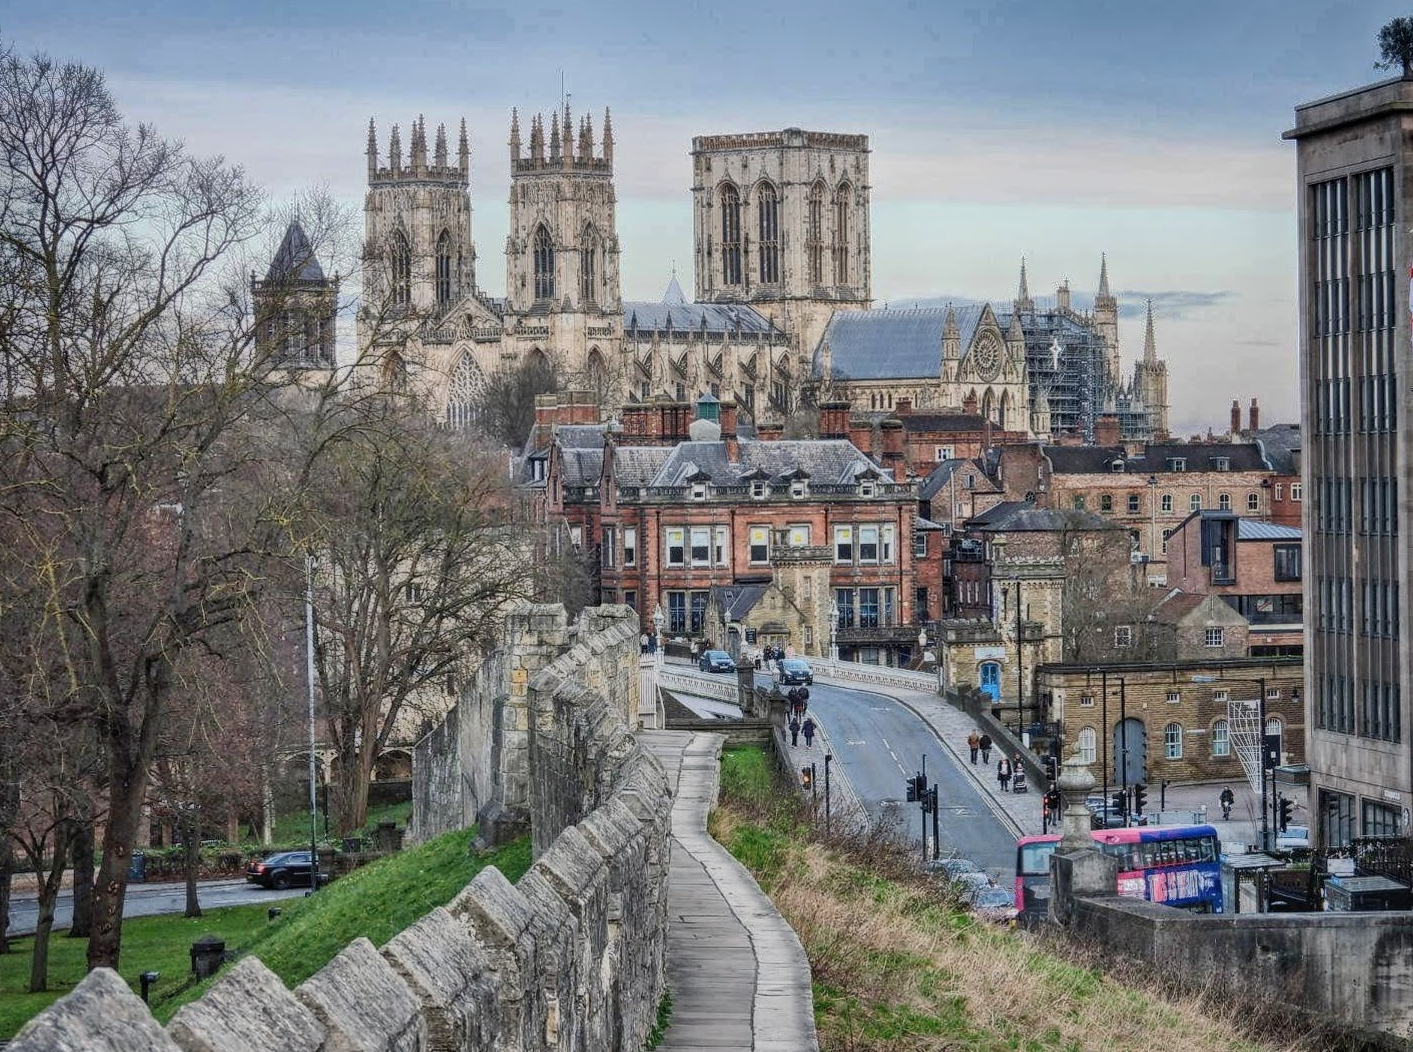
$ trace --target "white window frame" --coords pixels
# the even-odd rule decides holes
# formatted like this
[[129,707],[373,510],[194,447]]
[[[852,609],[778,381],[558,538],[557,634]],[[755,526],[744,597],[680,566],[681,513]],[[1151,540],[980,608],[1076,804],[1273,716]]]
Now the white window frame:
[[1190,495],[1190,512],[1197,512],[1202,510],[1203,499],[1201,493],[1194,493]]
[[791,484],[790,494],[792,499],[802,499],[807,496],[808,487],[806,482],[802,480],[794,480]]
[[834,563],[842,565],[850,565],[854,564],[855,550],[853,535],[853,527],[849,525],[836,525],[833,532],[834,544]]
[[1258,513],[1260,509],[1259,494],[1255,492],[1250,492],[1247,496],[1247,511],[1250,513]]
[[[665,531],[664,544],[664,565],[670,567],[684,568],[687,564],[686,531],[684,527],[667,527]],[[673,558],[673,551],[675,547],[678,554],[676,559]]]
[[1282,501],[1284,498],[1284,484],[1278,482],[1273,485],[1274,495],[1274,500],[1278,502]]
[[914,532],[914,538],[913,553],[915,558],[926,558],[928,550],[928,537],[926,532],[919,530]]
[[1094,694],[1085,692],[1087,693],[1081,693],[1077,703],[1079,707],[1093,707],[1095,703]]
[[1167,724],[1164,728],[1164,755],[1166,760],[1179,760],[1183,758],[1183,729],[1180,723],[1174,721]]
[[894,555],[895,526],[884,524],[880,530],[880,562],[884,564],[893,564],[895,560]]
[[1218,496],[1218,510],[1226,511],[1230,511],[1232,507],[1232,499],[1230,493],[1220,493]]
[[712,559],[713,565],[722,567],[729,566],[729,556],[730,544],[729,527],[725,525],[716,525],[713,531],[713,540]]
[[1086,727],[1079,731],[1076,742],[1079,756],[1082,761],[1087,764],[1093,764],[1097,758],[1097,734],[1093,728]]
[[[770,530],[768,526],[753,525],[749,527],[748,544],[749,564],[754,565],[761,565],[769,563],[770,555]],[[757,551],[759,547],[759,556]]]
[[617,542],[617,529],[613,526],[606,526],[602,527],[603,539],[600,552],[601,568],[612,569],[616,568],[617,554],[616,546]]
[[1211,648],[1220,648],[1225,646],[1225,635],[1223,627],[1207,627],[1204,631],[1204,647]]
[[870,479],[861,481],[859,485],[859,496],[865,498],[874,498],[876,489],[874,481]]
[[767,483],[761,480],[752,480],[750,490],[751,497],[758,500],[763,499],[767,496]]
[[1181,701],[1181,693],[1176,690],[1167,690],[1165,696],[1165,703],[1170,704],[1179,704]]
[[1292,502],[1299,502],[1303,501],[1303,483],[1292,483],[1290,489],[1290,498]]
[[938,463],[954,459],[954,446],[936,446],[934,459]]
[[637,550],[637,527],[623,527],[623,564],[624,568],[637,566],[636,554]]
[[1169,493],[1161,494],[1160,509],[1163,513],[1172,513],[1174,505],[1173,495]]
[[1222,717],[1213,722],[1211,730],[1211,748],[1213,757],[1227,757],[1231,755],[1230,729],[1228,721]]
[[691,485],[690,499],[694,501],[705,501],[707,494],[707,487],[706,483],[698,482]]
[[[876,564],[880,562],[879,527],[875,525],[862,525],[858,527],[855,552],[858,564]],[[871,555],[865,553],[871,548]]]
[[[689,565],[693,567],[709,567],[712,563],[712,528],[708,526],[694,526],[689,528],[687,553]],[[699,558],[698,554],[699,550],[703,553]]]

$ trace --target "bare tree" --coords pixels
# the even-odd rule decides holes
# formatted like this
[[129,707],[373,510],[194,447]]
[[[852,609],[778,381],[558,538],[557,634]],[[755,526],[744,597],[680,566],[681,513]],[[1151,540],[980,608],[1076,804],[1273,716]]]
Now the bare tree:
[[524,444],[534,422],[536,399],[540,395],[559,391],[559,370],[544,355],[531,355],[517,364],[504,366],[487,378],[477,415],[482,431],[488,436],[508,448],[518,449]]
[[308,547],[319,561],[313,582],[317,629],[316,662],[328,733],[336,753],[332,805],[341,834],[361,828],[366,819],[368,785],[383,748],[427,715],[438,719],[449,703],[447,683],[466,675],[468,657],[492,640],[507,602],[532,594],[534,537],[511,523],[506,459],[462,435],[436,428],[414,404],[369,399],[328,421],[342,436],[328,444],[308,486]]
[[109,803],[96,879],[89,965],[118,967],[128,868],[166,716],[181,697],[180,662],[212,632],[245,619],[263,578],[263,561],[288,521],[281,498],[289,478],[262,437],[285,407],[271,396],[277,365],[255,342],[245,274],[230,274],[221,265],[263,228],[260,197],[239,171],[219,158],[199,159],[147,127],[125,124],[99,72],[83,66],[5,52],[0,59],[0,242],[0,349],[6,399],[0,406],[0,529],[12,544],[14,571],[25,586],[43,592],[45,654],[59,663],[63,693],[52,700],[58,720],[91,733],[103,757],[102,785]]

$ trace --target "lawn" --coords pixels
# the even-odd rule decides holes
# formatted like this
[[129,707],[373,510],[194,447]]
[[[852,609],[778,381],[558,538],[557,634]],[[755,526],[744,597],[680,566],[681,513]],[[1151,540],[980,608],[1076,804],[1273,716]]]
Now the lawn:
[[[124,922],[121,975],[138,991],[141,971],[160,970],[162,977],[151,993],[153,1013],[164,1022],[182,1004],[200,995],[205,985],[191,982],[189,951],[191,943],[207,933],[225,940],[228,953],[257,955],[291,987],[307,979],[356,937],[363,936],[380,946],[435,907],[447,903],[486,865],[496,865],[512,883],[525,873],[531,861],[528,837],[493,852],[478,855],[467,850],[474,830],[445,834],[416,847],[384,858],[335,881],[315,896],[280,901],[282,915],[269,922],[265,904],[207,911],[199,920],[172,916],[128,919]],[[55,935],[50,949],[50,993],[25,994],[29,967],[29,939],[14,940],[17,952],[0,957],[0,1042],[10,1037],[27,1020],[74,986],[85,972],[86,941]]]

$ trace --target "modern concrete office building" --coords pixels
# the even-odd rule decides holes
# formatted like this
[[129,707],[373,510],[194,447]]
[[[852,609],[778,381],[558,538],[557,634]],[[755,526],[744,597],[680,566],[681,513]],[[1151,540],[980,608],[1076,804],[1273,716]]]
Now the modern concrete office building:
[[1295,127],[1284,134],[1297,144],[1300,275],[1300,363],[1304,448],[1306,695],[1311,804],[1322,844],[1338,847],[1354,837],[1407,832],[1413,795],[1413,756],[1410,752],[1410,648],[1401,628],[1413,625],[1409,605],[1410,489],[1410,333],[1407,285],[1413,205],[1413,78],[1387,81],[1297,107]]

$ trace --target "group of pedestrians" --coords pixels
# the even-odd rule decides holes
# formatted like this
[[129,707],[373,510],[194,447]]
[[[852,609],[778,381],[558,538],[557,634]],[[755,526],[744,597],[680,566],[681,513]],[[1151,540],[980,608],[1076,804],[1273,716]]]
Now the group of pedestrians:
[[762,658],[767,667],[774,666],[778,672],[781,664],[786,657],[786,653],[783,646],[774,644],[766,644],[762,650]]
[[977,765],[979,754],[981,763],[989,766],[989,759],[993,744],[992,740],[989,735],[985,734],[978,735],[976,731],[972,730],[967,739],[971,765]]
[[998,762],[996,776],[1002,792],[1008,792],[1013,790],[1018,793],[1026,792],[1025,769],[1021,755],[1018,751],[1012,759],[1002,756]]
[[809,694],[808,689],[802,686],[790,688],[786,695],[791,718],[788,726],[791,734],[791,746],[797,746],[799,734],[803,733],[807,748],[811,748],[817,728],[812,718],[807,714]]

